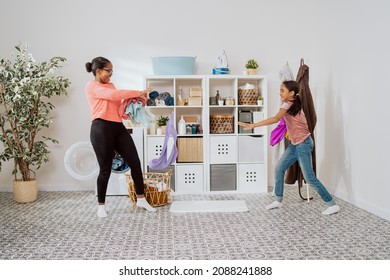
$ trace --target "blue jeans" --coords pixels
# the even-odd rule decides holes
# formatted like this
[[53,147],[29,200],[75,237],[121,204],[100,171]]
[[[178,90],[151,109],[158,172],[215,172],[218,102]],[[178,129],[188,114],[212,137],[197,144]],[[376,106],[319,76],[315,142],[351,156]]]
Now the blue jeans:
[[283,198],[284,185],[284,181],[285,173],[289,167],[297,161],[298,161],[300,168],[301,169],[305,180],[309,185],[315,189],[328,206],[332,206],[335,204],[332,197],[321,182],[316,178],[312,165],[312,152],[314,144],[310,135],[305,141],[300,144],[296,145],[290,144],[287,148],[275,167],[275,200],[281,202]]

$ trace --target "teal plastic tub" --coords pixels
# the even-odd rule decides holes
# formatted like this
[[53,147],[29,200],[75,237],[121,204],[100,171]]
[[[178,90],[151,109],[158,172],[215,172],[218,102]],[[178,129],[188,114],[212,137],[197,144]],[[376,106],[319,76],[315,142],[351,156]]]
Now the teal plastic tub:
[[193,75],[195,71],[195,66],[196,56],[168,56],[164,57],[151,57],[152,62],[153,70],[154,75]]

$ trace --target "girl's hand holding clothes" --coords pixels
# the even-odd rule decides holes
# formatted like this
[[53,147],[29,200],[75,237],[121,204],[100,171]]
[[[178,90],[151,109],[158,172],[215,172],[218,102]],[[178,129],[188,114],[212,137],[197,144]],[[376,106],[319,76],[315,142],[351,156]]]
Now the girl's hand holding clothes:
[[237,122],[239,123],[237,124],[245,128],[243,129],[245,130],[251,130],[255,128],[254,124],[250,123],[241,122]]

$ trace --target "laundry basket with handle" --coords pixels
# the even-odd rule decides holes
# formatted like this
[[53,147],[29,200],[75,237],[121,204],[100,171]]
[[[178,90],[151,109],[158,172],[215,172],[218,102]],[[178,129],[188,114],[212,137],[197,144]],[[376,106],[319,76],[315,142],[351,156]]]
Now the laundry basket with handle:
[[[167,170],[169,171],[163,173],[155,172],[147,172],[143,173],[145,198],[151,206],[164,206],[172,201],[171,197],[170,178],[172,174],[172,170]],[[130,174],[126,174],[126,177],[128,185],[129,197],[131,201],[134,206],[136,205],[137,199],[133,181]]]

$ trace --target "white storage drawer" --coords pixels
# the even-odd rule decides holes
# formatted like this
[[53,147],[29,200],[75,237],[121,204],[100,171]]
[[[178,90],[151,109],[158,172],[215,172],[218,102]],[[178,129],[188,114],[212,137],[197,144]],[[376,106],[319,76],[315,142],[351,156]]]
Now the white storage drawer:
[[237,138],[234,136],[210,136],[210,163],[237,163]]
[[[262,112],[253,112],[253,123],[259,122],[263,120],[264,120],[264,113]],[[254,130],[254,134],[265,134],[266,132],[267,126],[262,126],[260,127],[256,127]]]
[[[146,160],[148,164],[150,160],[157,158],[161,155],[163,147],[165,136],[156,136],[154,137],[148,137],[147,146],[147,158]],[[168,156],[171,152],[173,147],[173,140],[171,136],[168,142]]]
[[176,192],[182,194],[182,193],[189,194],[196,193],[200,193],[204,191],[203,188],[204,183],[203,170],[204,169],[203,165],[176,165],[176,172],[177,174],[176,179]]
[[239,180],[239,191],[249,193],[267,193],[267,187],[265,182],[267,181],[265,177],[266,176],[265,171],[265,164],[239,164],[238,168]]
[[238,141],[238,152],[239,162],[246,163],[264,163],[264,145],[265,145],[264,141],[264,137],[246,136],[239,136]]

